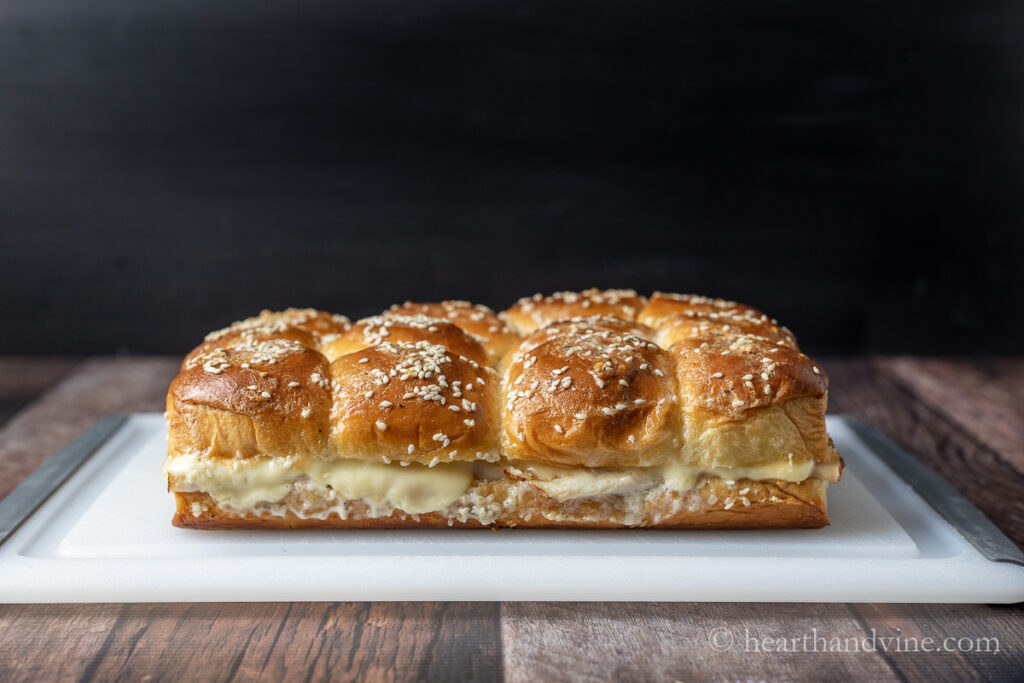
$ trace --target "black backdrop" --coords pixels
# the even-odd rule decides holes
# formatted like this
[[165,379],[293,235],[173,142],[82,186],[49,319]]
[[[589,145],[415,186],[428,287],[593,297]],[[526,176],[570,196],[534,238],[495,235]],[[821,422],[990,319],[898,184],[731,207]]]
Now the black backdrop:
[[521,294],[595,285],[709,293],[754,303],[791,325],[813,352],[1018,352],[1023,337],[1024,5],[1018,2],[822,2],[777,0],[569,3],[530,0],[482,2],[115,0],[0,1],[0,353],[183,352],[209,330],[264,307],[317,306],[359,317],[405,299],[468,298],[502,308]]

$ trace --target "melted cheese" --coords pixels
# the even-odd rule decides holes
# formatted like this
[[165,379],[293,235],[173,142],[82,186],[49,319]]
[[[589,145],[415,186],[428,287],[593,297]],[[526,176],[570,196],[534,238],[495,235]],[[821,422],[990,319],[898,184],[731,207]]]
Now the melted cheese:
[[782,461],[753,467],[707,468],[681,464],[677,462],[655,467],[600,470],[588,469],[561,468],[532,463],[517,463],[517,470],[528,472],[530,483],[560,501],[565,501],[611,494],[626,495],[642,490],[651,489],[663,484],[670,490],[683,492],[694,488],[702,476],[713,476],[728,480],[748,479],[755,481],[774,479],[792,482],[802,481],[813,475],[828,477],[827,466],[815,467],[813,462],[795,463]]
[[[278,457],[247,461],[231,461],[201,458],[194,453],[169,457],[163,466],[174,491],[204,491],[222,505],[241,510],[249,509],[261,503],[276,503],[285,498],[298,481],[332,489],[340,499],[366,501],[376,507],[398,509],[413,514],[444,510],[463,497],[475,477],[472,463],[449,463],[436,466],[388,464],[355,460],[309,461]],[[755,481],[773,479],[795,482],[814,476],[834,480],[838,478],[838,465],[783,460],[751,467],[708,468],[676,462],[649,468],[595,469],[554,467],[537,463],[517,462],[509,469],[560,502],[609,495],[629,496],[661,486],[680,492],[692,489],[702,476],[716,476],[726,480],[750,479]]]
[[473,477],[473,466],[468,463],[452,463],[430,468],[416,463],[405,466],[353,460],[322,462],[297,461],[289,458],[271,458],[242,462],[199,458],[195,453],[168,458],[164,466],[174,491],[203,491],[220,503],[242,511],[261,503],[274,503],[283,499],[292,489],[295,482],[302,480],[333,489],[343,498],[365,500],[376,506],[396,508],[412,514],[418,514],[445,509],[465,493]]

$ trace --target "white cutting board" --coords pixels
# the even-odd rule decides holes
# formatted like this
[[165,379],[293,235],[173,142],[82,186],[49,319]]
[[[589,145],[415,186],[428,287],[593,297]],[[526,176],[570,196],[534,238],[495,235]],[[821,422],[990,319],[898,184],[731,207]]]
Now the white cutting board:
[[520,600],[1017,602],[1024,600],[1024,567],[987,560],[889,469],[840,419],[830,419],[829,430],[847,465],[842,482],[829,488],[830,527],[818,530],[714,531],[399,530],[211,531],[179,529],[170,525],[174,505],[160,470],[165,453],[165,424],[160,414],[133,415],[0,549],[0,602],[264,601],[397,600]]

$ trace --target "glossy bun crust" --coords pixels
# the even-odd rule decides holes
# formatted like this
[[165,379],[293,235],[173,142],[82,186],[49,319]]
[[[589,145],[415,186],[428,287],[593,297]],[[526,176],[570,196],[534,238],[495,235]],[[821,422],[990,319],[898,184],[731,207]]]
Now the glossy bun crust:
[[602,290],[590,289],[582,292],[558,292],[546,297],[539,294],[521,299],[501,315],[521,334],[526,334],[553,322],[586,316],[603,315],[616,317],[633,322],[647,301],[633,290],[623,289]]
[[[823,369],[800,351],[793,333],[752,306],[698,296],[656,293],[648,299],[631,290],[590,290],[524,298],[502,313],[463,301],[402,304],[352,325],[347,318],[307,308],[263,313],[211,334],[187,356],[167,395],[169,462],[181,463],[199,477],[214,471],[251,472],[255,482],[301,463],[306,469],[365,462],[359,482],[377,497],[353,499],[302,474],[265,503],[231,503],[176,472],[168,477],[177,502],[174,524],[200,528],[395,528],[399,527],[718,528],[819,527],[828,523],[825,494],[828,481],[837,481],[843,466],[825,431],[828,380]],[[413,514],[390,500],[419,494],[453,473],[469,482],[442,505]],[[244,486],[250,475],[238,473],[231,485]]]
[[169,427],[169,453],[201,452],[206,458],[231,460],[305,453],[319,454],[327,444],[332,399],[329,384],[329,365],[321,354],[289,339],[243,343],[193,356],[172,383],[168,392],[166,411]]
[[514,330],[491,309],[486,306],[463,301],[447,301],[432,303],[416,303],[408,301],[400,305],[394,305],[382,314],[385,317],[417,315],[423,315],[447,320],[479,340],[487,351],[491,365],[496,366],[513,345],[517,343],[519,337]]
[[506,374],[503,441],[507,458],[578,467],[633,467],[664,463],[678,449],[676,391],[673,365],[668,354],[654,343],[633,335],[607,330],[569,331],[556,335],[528,351],[515,354]]
[[445,346],[423,342],[385,343],[340,357],[331,364],[334,392],[332,447],[349,458],[421,463],[486,460],[499,460],[498,427],[498,377],[491,368],[452,353]]

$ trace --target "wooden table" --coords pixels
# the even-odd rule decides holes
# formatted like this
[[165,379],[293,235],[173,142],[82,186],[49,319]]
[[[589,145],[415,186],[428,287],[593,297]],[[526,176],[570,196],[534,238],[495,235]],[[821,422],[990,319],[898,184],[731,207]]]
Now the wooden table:
[[[817,680],[857,675],[872,680],[1020,679],[1024,674],[1024,608],[1018,606],[877,604],[526,603],[310,603],[0,605],[0,680],[34,679],[223,680],[235,679],[478,680]],[[1021,546],[1024,538],[1024,360],[949,361],[911,358],[823,359],[832,379],[831,410],[862,416],[937,470]],[[133,357],[80,359],[0,358],[0,497],[4,496],[40,464],[101,416],[114,412],[161,410],[166,387],[176,371],[177,359]],[[748,645],[754,639],[790,639],[815,636],[863,639],[877,637],[998,638],[1000,652],[762,652]],[[719,652],[712,641],[724,644],[723,628],[735,638],[733,647]]]

